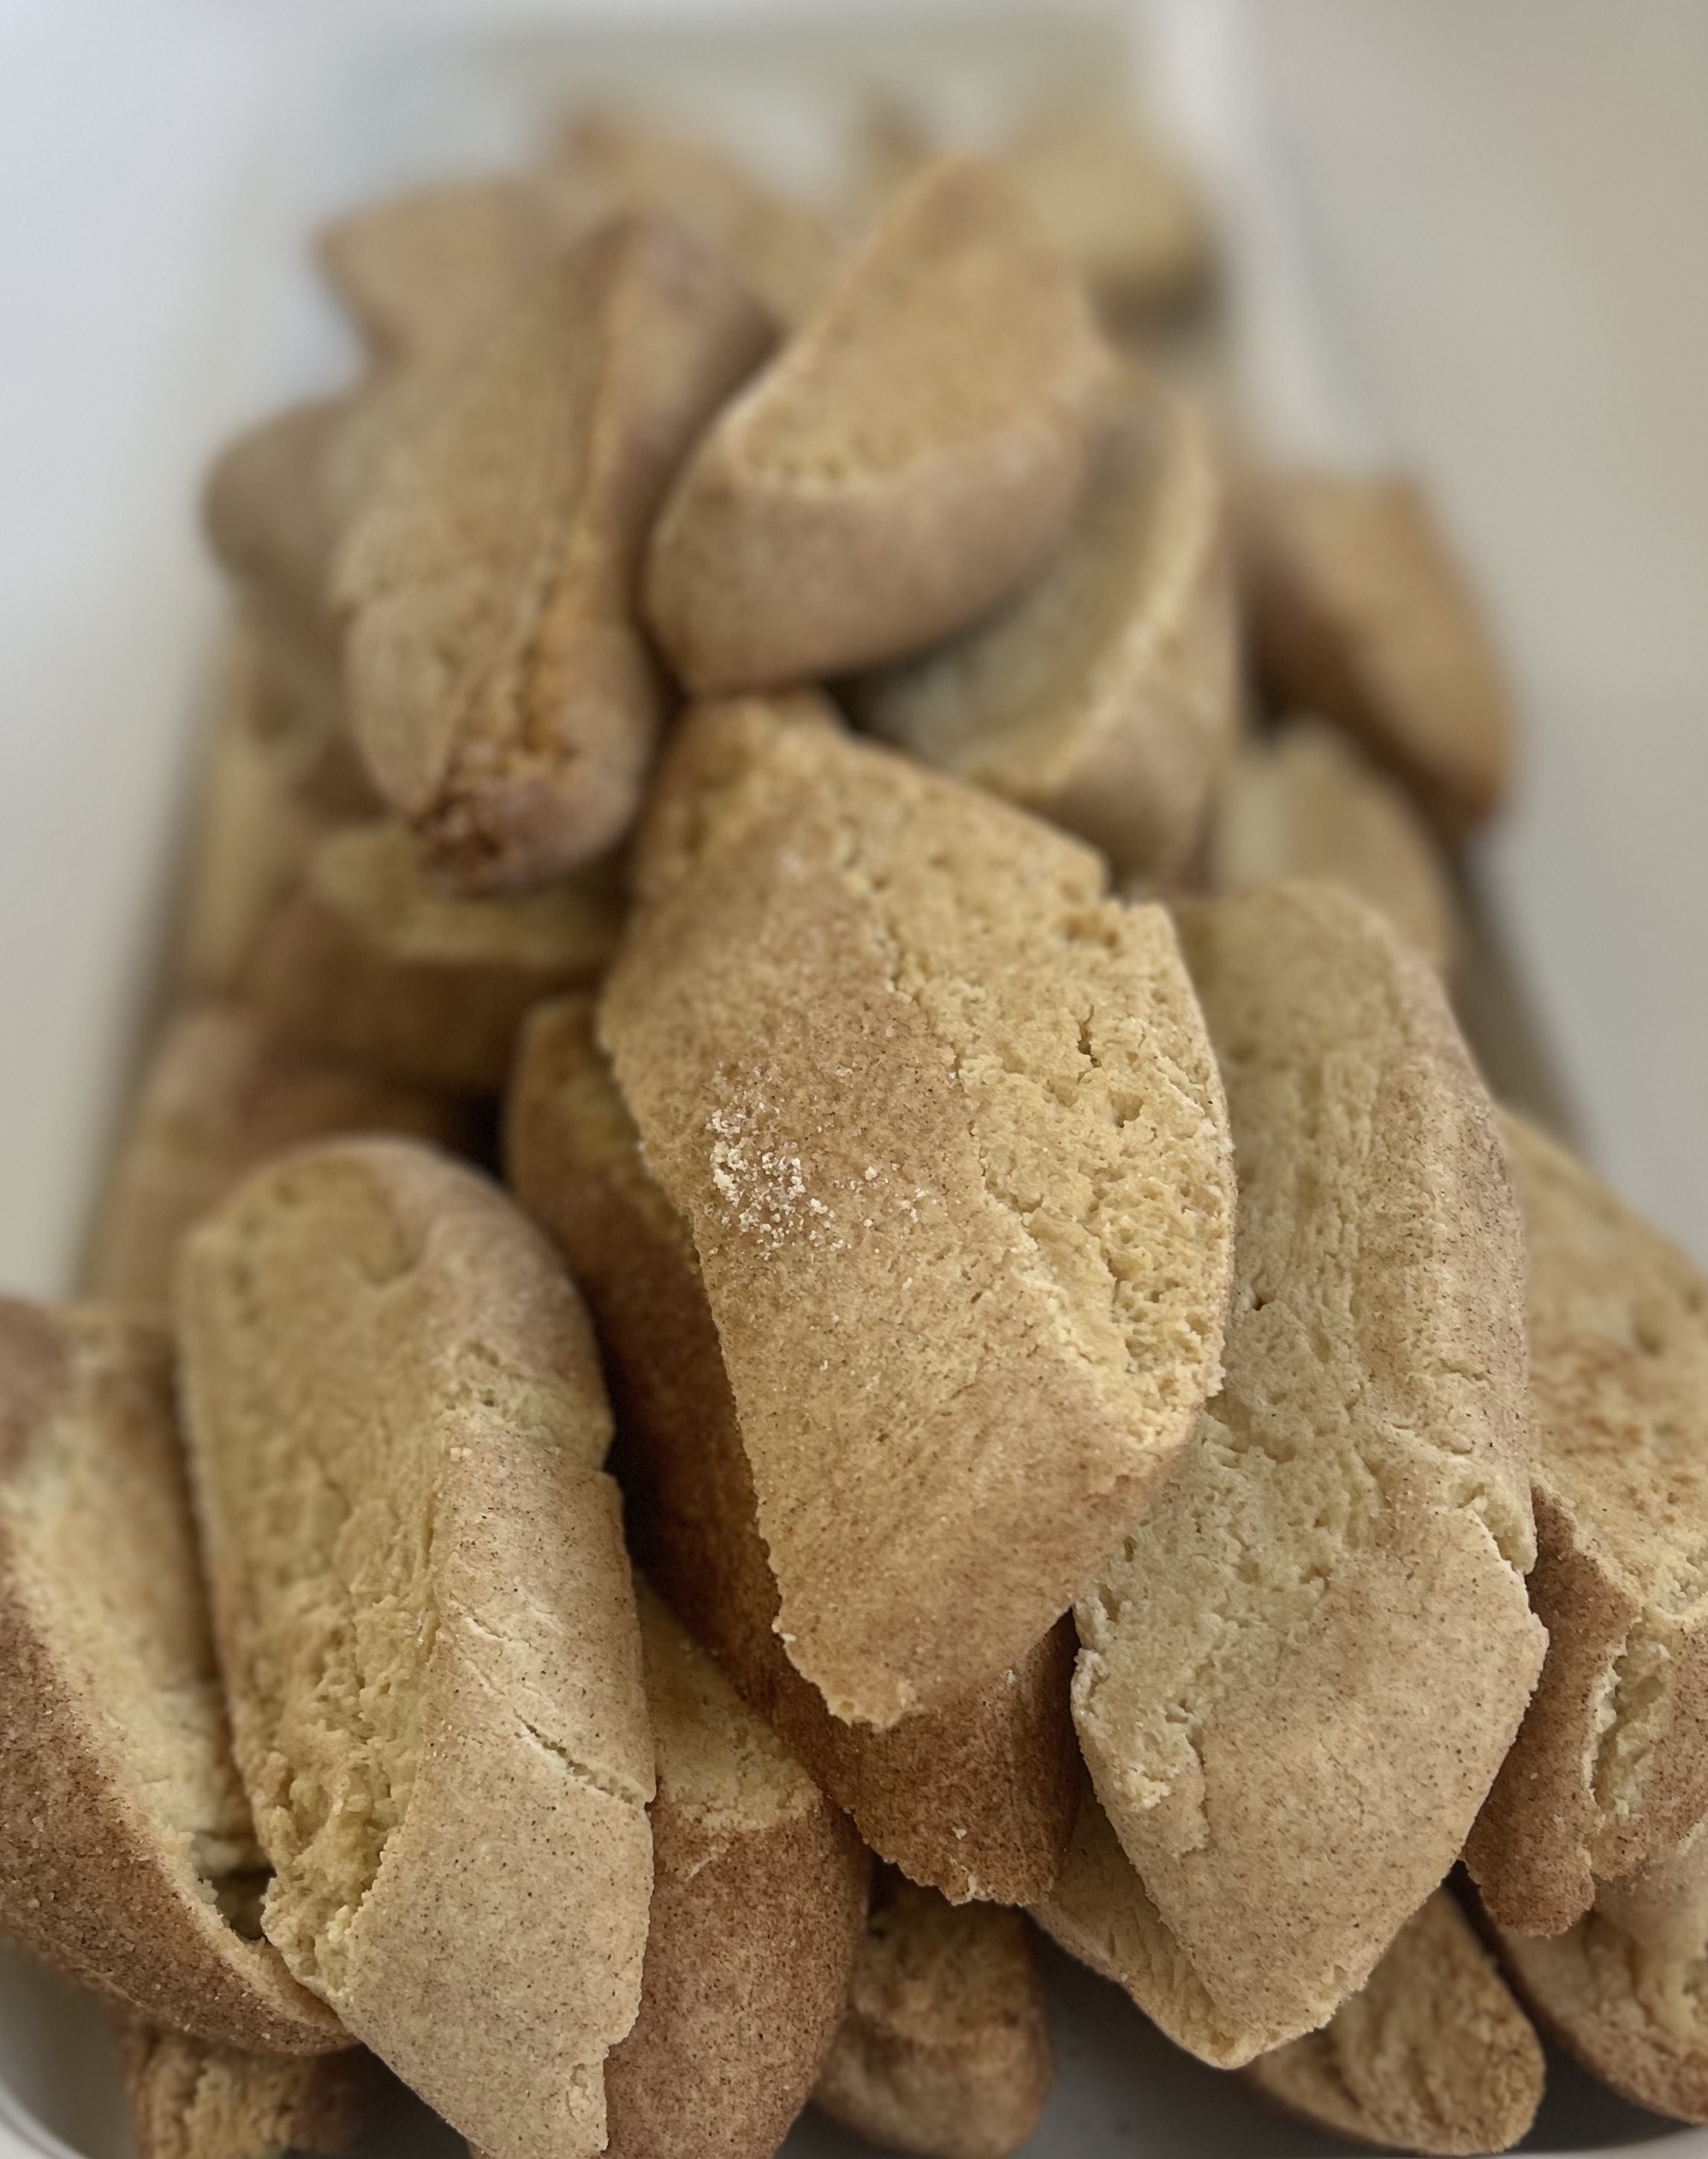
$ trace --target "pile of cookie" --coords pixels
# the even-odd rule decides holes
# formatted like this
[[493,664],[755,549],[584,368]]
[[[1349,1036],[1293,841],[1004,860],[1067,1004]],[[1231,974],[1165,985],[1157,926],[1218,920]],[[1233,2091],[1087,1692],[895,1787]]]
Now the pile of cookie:
[[591,116],[535,169],[363,210],[325,236],[322,261],[369,348],[360,382],[244,436],[210,477],[206,522],[236,597],[234,637],[200,800],[173,991],[110,1175],[81,1302],[0,1306],[0,1924],[114,2005],[143,2159],[348,2151],[401,2078],[489,2159],[764,2159],[810,2100],[884,2150],[998,2159],[1033,2133],[1053,2073],[1033,1928],[1116,1984],[1173,2043],[1315,2124],[1389,2149],[1478,2153],[1521,2138],[1543,2092],[1538,2025],[1641,2105],[1708,2120],[1708,1282],[1539,1127],[1494,1103],[1450,1002],[1464,935],[1450,850],[1500,803],[1511,763],[1506,698],[1475,609],[1419,493],[1400,477],[1268,471],[1178,382],[1182,310],[1214,310],[1203,218],[1160,153],[1109,121],[1040,117],[990,157],[937,156],[883,115],[847,231],[695,141],[627,117]]

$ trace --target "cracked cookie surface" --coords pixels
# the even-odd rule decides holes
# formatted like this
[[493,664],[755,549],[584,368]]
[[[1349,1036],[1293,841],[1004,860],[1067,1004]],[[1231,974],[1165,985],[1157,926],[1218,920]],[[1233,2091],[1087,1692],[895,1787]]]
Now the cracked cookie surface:
[[179,1295],[188,1424],[236,1757],[274,1875],[262,1924],[296,1975],[336,2008],[348,2026],[484,2150],[516,2159],[598,2150],[604,2136],[600,2062],[635,2016],[651,1876],[652,1747],[641,1692],[639,1641],[615,1489],[599,1470],[610,1426],[590,1334],[572,1286],[537,1234],[486,1181],[417,1144],[367,1139],[306,1150],[258,1173],[193,1234],[180,1266]]

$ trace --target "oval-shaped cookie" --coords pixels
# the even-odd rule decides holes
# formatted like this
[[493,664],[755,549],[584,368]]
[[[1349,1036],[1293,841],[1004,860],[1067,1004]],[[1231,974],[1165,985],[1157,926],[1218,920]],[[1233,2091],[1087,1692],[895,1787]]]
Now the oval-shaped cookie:
[[473,2142],[505,2159],[560,2159],[604,2146],[603,2059],[636,2016],[651,1887],[652,1744],[642,1690],[640,1645],[616,1489],[599,1470],[611,1429],[591,1335],[574,1290],[539,1233],[485,1181],[420,1144],[373,1138],[324,1144],[262,1169],[197,1228],[179,1264],[183,1389],[220,1657],[231,1702],[235,1756],[273,1872],[261,1922],[292,1969],[367,2045]]
[[649,1713],[657,1752],[658,1790],[650,1814],[655,1866],[640,2012],[634,2028],[606,2059],[605,2080],[610,2159],[771,2159],[807,2100],[842,2018],[866,1918],[869,1859],[850,1824],[643,1582],[637,1585]]
[[1204,1986],[1235,2024],[1294,2035],[1323,2024],[1454,1863],[1522,1718],[1545,1648],[1523,1580],[1535,1549],[1523,1448],[1525,1367],[1522,1232],[1495,1117],[1432,972],[1368,907],[1336,888],[1299,882],[1259,888],[1185,913],[1181,938],[1227,1090],[1241,1189],[1224,1384],[1163,1493],[1077,1605],[1076,1725],[1103,1805],[1156,1907]]
[[933,1892],[891,1876],[878,1886],[842,2021],[812,2096],[818,2108],[881,2150],[924,2155],[925,2159],[1009,2159],[1034,2131],[1055,2077],[1048,2011],[1025,1922],[1018,1912],[982,1906],[955,1908]]
[[660,1184],[690,1224],[739,1417],[790,1658],[842,1718],[884,1728],[997,1680],[1032,1649],[1151,1501],[1217,1379],[1229,1273],[1232,1183],[1219,1084],[1167,915],[1109,900],[1100,858],[1037,819],[839,730],[818,701],[701,707],[677,734],[640,852],[640,906],[600,1008],[599,1030]]
[[679,676],[698,694],[780,687],[887,662],[964,627],[1040,566],[1062,538],[1091,462],[1098,395],[1109,366],[1078,284],[1016,193],[994,168],[970,159],[937,163],[905,189],[777,359],[711,425],[675,485],[650,544],[646,612]]
[[594,1316],[619,1427],[611,1466],[624,1490],[626,1529],[638,1562],[830,1798],[850,1812],[872,1849],[955,1901],[1031,1902],[1050,1888],[1066,1855],[1081,1773],[1067,1699],[1074,1646],[1070,1622],[1062,1621],[1003,1676],[963,1699],[878,1733],[833,1718],[818,1691],[794,1668],[775,1630],[778,1594],[757,1519],[752,1472],[688,1228],[649,1173],[635,1127],[594,1037],[592,998],[575,995],[536,1008],[523,1032],[505,1104],[505,1167],[519,1198],[560,1243]]

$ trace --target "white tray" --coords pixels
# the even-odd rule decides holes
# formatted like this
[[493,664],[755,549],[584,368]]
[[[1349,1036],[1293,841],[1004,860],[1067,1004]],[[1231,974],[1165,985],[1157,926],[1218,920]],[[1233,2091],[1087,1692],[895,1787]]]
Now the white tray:
[[[898,82],[967,120],[1017,95],[1133,67],[1116,14],[961,7],[884,15],[802,4],[759,23],[729,7],[637,4],[590,24],[574,9],[464,1],[212,13],[187,0],[105,7],[64,3],[58,49],[45,14],[31,28],[36,98],[0,96],[0,192],[53,193],[56,216],[19,229],[24,285],[43,306],[7,360],[31,424],[0,524],[0,976],[9,1014],[0,1155],[0,1283],[51,1294],[68,1279],[104,1139],[151,994],[191,735],[220,599],[190,517],[197,473],[217,440],[265,406],[336,379],[352,348],[304,268],[304,235],[338,204],[431,175],[495,164],[528,148],[572,93],[628,89],[729,130],[781,174],[809,181],[826,170],[862,87]],[[1346,455],[1372,446],[1370,425],[1335,372],[1253,85],[1242,0],[1158,0],[1151,90],[1194,145],[1221,199],[1253,408],[1277,442]],[[1280,2119],[1160,2039],[1122,1997],[1044,1945],[1062,2073],[1031,2150],[1040,2159],[1283,2159],[1337,2150],[1336,2141]],[[86,1998],[0,1943],[0,2159],[123,2159],[130,2146],[104,2016]],[[1535,2151],[1663,2148],[1674,2159],[1708,2154],[1708,2132],[1668,2132],[1565,2065],[1554,2065]],[[454,2159],[461,2143],[421,2108],[390,2130],[374,2159]],[[866,2149],[808,2115],[785,2149],[824,2159]]]

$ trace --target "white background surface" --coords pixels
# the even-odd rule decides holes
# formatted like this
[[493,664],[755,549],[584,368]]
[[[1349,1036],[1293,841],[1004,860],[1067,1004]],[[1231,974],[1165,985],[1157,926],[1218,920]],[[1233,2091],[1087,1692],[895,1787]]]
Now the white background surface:
[[[1386,449],[1422,462],[1488,593],[1519,676],[1531,737],[1522,803],[1489,865],[1596,1151],[1626,1190],[1708,1260],[1708,1139],[1696,1106],[1708,1060],[1705,788],[1708,771],[1708,7],[1671,0],[1159,0],[1181,50],[1250,29],[1265,172],[1254,221],[1265,247],[1294,218],[1277,312],[1309,333],[1275,387],[1277,412],[1300,436]],[[0,0],[0,1288],[53,1290],[66,1278],[122,1067],[149,989],[189,719],[217,619],[217,592],[194,542],[193,487],[209,449],[237,422],[330,376],[347,348],[300,267],[301,235],[334,203],[418,169],[426,137],[473,159],[503,146],[502,98],[447,102],[444,67],[398,62],[473,21],[483,28],[586,10],[515,4],[362,4],[360,0]],[[1158,2065],[1119,1998],[1070,1974],[1072,2061],[1040,2151],[1304,2153],[1324,2140],[1224,2108],[1212,2128],[1193,2064]],[[34,2102],[48,2104],[28,1982],[0,1959],[0,2097],[36,2064]],[[1003,44],[990,11],[974,5],[967,73]],[[1572,2094],[1578,2141],[1609,2132],[1592,2099]],[[713,10],[628,2],[624,35],[642,20]],[[838,20],[836,8],[802,1],[785,15]]]

